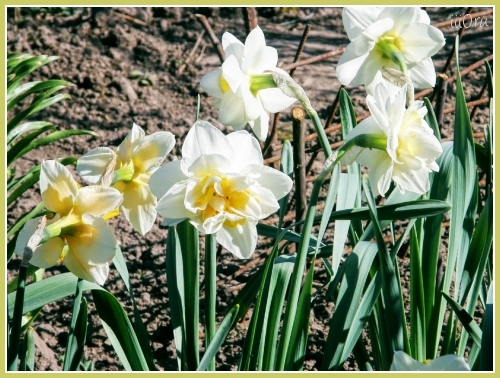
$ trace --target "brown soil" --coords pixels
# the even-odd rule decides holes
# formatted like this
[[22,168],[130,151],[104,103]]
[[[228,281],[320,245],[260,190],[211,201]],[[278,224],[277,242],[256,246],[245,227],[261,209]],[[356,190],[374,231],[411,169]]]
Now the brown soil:
[[[98,146],[118,146],[134,122],[144,128],[147,134],[162,130],[172,131],[178,143],[167,159],[180,155],[182,140],[194,121],[197,95],[201,95],[200,118],[208,121],[226,131],[217,121],[217,111],[212,104],[212,100],[199,86],[200,77],[221,64],[206,33],[196,51],[192,51],[203,29],[196,17],[197,13],[207,16],[216,36],[221,37],[228,30],[243,41],[246,33],[242,8],[162,8],[9,8],[7,14],[7,52],[55,55],[60,59],[33,74],[30,79],[60,78],[76,84],[69,91],[73,99],[54,105],[36,118],[50,121],[64,129],[85,129],[95,131],[100,137],[73,137],[71,141],[35,151],[19,162],[17,169],[23,173],[43,160],[72,156],[78,157]],[[123,217],[113,222],[127,263],[139,310],[149,333],[154,356],[158,370],[177,370],[165,269],[165,247],[166,229],[161,227],[159,218],[152,231],[144,237],[135,232]],[[348,40],[342,25],[341,8],[258,8],[258,21],[269,45],[278,48],[281,67],[292,63],[305,26],[310,23],[311,31],[301,59],[305,59],[347,46]],[[34,326],[38,334],[36,370],[62,370],[60,358],[65,350],[72,303],[72,298],[45,306]],[[219,257],[217,271],[218,286],[217,311],[219,322],[238,291],[268,254],[270,241],[261,239],[258,249],[250,260],[237,260],[224,249]],[[323,121],[328,117],[340,85],[335,76],[335,68],[339,55],[298,69],[293,77],[305,90]],[[315,370],[319,368],[333,305],[320,296],[313,303],[308,349],[304,370]],[[89,298],[92,313],[86,348],[86,359],[94,361],[96,371],[123,370],[104,332]],[[461,45],[461,68],[466,67],[493,53],[493,15],[485,16],[488,26],[466,28]],[[236,370],[248,322],[245,318],[230,334],[217,355],[218,370]],[[485,68],[481,66],[464,77],[467,101],[479,99],[485,78]],[[8,208],[8,225],[32,207],[41,199],[35,189]],[[112,269],[105,288],[119,297],[128,313],[133,314],[130,298],[124,291],[124,285],[116,270]],[[451,49],[457,29],[447,25],[442,28],[448,43],[434,58],[437,71],[441,72]],[[432,24],[466,13],[466,8],[429,8]],[[367,114],[363,88],[348,88],[358,115]],[[473,120],[475,131],[480,132],[488,120],[488,110],[482,105]],[[279,136],[290,135],[291,115],[290,109],[281,114]],[[445,116],[442,126],[443,137],[449,137],[453,118],[452,113]],[[146,85],[138,78],[130,78],[135,69],[151,76],[151,81]],[[9,280],[16,274],[19,260],[15,258],[8,264]],[[319,264],[316,282],[318,287],[327,278]],[[449,85],[446,108],[453,107],[453,85]],[[58,274],[67,270],[61,266],[48,269],[46,275]],[[320,155],[308,177],[313,177],[321,165]],[[341,139],[337,130],[328,135],[332,143]],[[405,255],[400,261],[403,272],[409,261]],[[354,362],[348,360],[344,369],[355,369]],[[313,139],[306,147],[313,147],[318,143]],[[450,77],[456,71],[453,66],[447,73]],[[475,8],[471,13],[486,9]],[[338,114],[332,123],[338,123]]]

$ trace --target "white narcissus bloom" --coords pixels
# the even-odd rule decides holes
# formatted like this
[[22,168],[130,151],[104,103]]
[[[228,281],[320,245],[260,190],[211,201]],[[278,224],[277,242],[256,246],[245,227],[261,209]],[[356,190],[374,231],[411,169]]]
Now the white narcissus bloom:
[[390,368],[391,371],[470,371],[470,366],[466,363],[465,358],[454,355],[445,355],[425,363],[418,362],[402,351],[396,351],[394,354],[394,358]]
[[[116,240],[112,230],[103,218],[115,215],[123,197],[118,190],[112,188],[100,186],[91,186],[80,188],[66,167],[54,160],[42,162],[40,177],[40,188],[43,201],[47,209],[55,213],[54,217],[48,221],[44,231],[44,238],[48,240],[36,248],[30,261],[32,265],[44,268],[48,268],[62,262],[75,275],[80,278],[103,285],[107,277],[109,270],[108,262],[115,256]],[[22,257],[28,240],[37,228],[39,218],[28,221],[21,231],[16,243],[15,252]]]
[[200,232],[216,235],[216,240],[229,251],[240,258],[249,258],[257,244],[257,222],[278,210],[279,206],[277,201],[288,193],[293,185],[291,179],[282,172],[263,165],[263,160],[258,141],[246,131],[238,131],[225,136],[219,129],[204,121],[197,121],[189,132],[182,147],[182,160],[171,162],[159,168],[151,177],[150,184],[153,193],[160,198],[157,207],[158,213],[166,218],[166,223],[171,224],[187,218]]
[[417,7],[345,7],[342,14],[344,26],[350,42],[340,59],[337,68],[337,76],[343,85],[366,85],[368,93],[373,91],[375,84],[382,80],[381,67],[400,68],[394,61],[394,53],[401,54],[415,88],[427,88],[434,87],[436,79],[435,69],[431,58],[445,43],[443,33],[435,27],[430,25],[430,19],[425,11]]
[[442,154],[442,146],[427,123],[424,119],[427,110],[422,101],[414,101],[409,108],[405,109],[406,93],[406,87],[400,88],[386,82],[381,82],[376,87],[373,95],[367,95],[367,102],[371,115],[354,128],[346,137],[347,141],[361,134],[381,135],[387,137],[387,146],[385,151],[373,148],[364,148],[355,160],[370,169],[369,176],[374,193],[384,196],[388,189],[392,178],[401,192],[409,191],[420,194],[427,192],[430,188],[428,174],[432,171],[438,171],[439,167],[435,161]]
[[227,32],[222,36],[222,43],[226,58],[221,67],[203,76],[200,83],[201,87],[208,93],[216,98],[214,104],[219,110],[219,121],[226,126],[232,126],[236,129],[240,129],[248,123],[257,137],[261,140],[266,140],[269,122],[269,113],[274,113],[284,110],[297,100],[286,95],[272,84],[272,76],[261,76],[272,71],[288,76],[286,72],[276,67],[278,62],[277,49],[266,45],[264,35],[260,27],[256,27],[249,34],[244,44],[231,34]]
[[142,128],[134,123],[131,131],[118,147],[116,152],[107,147],[101,147],[90,151],[79,159],[77,165],[77,171],[80,176],[91,183],[98,183],[105,172],[115,153],[116,159],[115,173],[116,179],[112,186],[120,191],[123,195],[123,201],[120,208],[125,216],[138,232],[144,235],[151,229],[157,216],[156,209],[157,199],[150,190],[148,183],[150,177],[162,163],[175,144],[175,138],[172,133],[162,131],[146,136]]

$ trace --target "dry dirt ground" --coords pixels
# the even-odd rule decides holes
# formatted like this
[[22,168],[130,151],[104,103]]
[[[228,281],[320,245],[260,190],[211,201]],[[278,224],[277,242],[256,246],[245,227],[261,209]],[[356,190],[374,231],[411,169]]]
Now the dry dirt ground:
[[[172,131],[178,142],[167,160],[179,155],[183,139],[194,121],[197,98],[201,94],[200,118],[208,121],[226,131],[217,121],[217,111],[212,104],[212,100],[199,86],[200,77],[221,64],[206,32],[199,40],[203,28],[195,14],[206,15],[218,39],[228,30],[243,41],[246,33],[242,8],[9,8],[7,12],[7,51],[36,54],[57,55],[59,59],[32,75],[30,79],[60,78],[76,84],[68,90],[72,98],[39,114],[36,118],[52,121],[62,129],[85,129],[95,131],[100,137],[73,137],[70,141],[33,152],[17,165],[20,172],[26,171],[43,160],[72,156],[78,157],[97,146],[118,146],[134,122],[144,128],[147,134],[162,130]],[[121,217],[113,222],[127,263],[139,310],[149,333],[154,356],[158,370],[177,370],[165,269],[165,247],[166,229],[161,227],[159,218],[152,231],[143,238]],[[257,8],[259,24],[263,30],[268,44],[277,48],[282,68],[292,63],[306,23],[312,26],[301,60],[346,47],[348,40],[342,25],[341,8]],[[61,370],[61,358],[65,349],[73,300],[69,299],[46,306],[33,327],[38,335],[36,369],[41,370]],[[237,260],[224,249],[219,257],[217,271],[218,287],[217,310],[219,322],[237,292],[268,254],[268,241],[262,239],[251,260]],[[294,78],[305,90],[323,121],[327,119],[340,86],[335,74],[338,55],[297,69]],[[484,24],[465,28],[461,44],[461,67],[464,68],[493,54],[493,13],[482,17]],[[94,361],[96,371],[123,370],[93,308],[90,296],[91,319],[86,348],[86,359]],[[333,307],[322,298],[318,298],[313,305],[311,331],[304,370],[315,370],[319,367]],[[459,15],[488,10],[484,8],[428,8],[432,24],[444,22],[441,28],[446,38],[447,44],[434,58],[437,72],[442,72],[458,31],[448,20]],[[248,321],[242,320],[230,334],[217,356],[218,370],[236,370]],[[464,77],[468,102],[484,97],[485,68],[481,65]],[[9,224],[40,201],[39,191],[35,190],[7,208]],[[124,283],[112,268],[104,288],[118,295],[128,312],[132,314],[130,299],[124,292]],[[367,114],[363,88],[348,88],[358,115]],[[480,132],[488,120],[488,110],[481,104],[473,119],[475,131]],[[290,134],[291,115],[288,109],[280,117],[279,136],[285,137]],[[449,137],[453,118],[451,113],[446,113],[442,125],[442,137]],[[14,258],[7,266],[10,279],[16,272],[20,261]],[[449,84],[446,108],[452,108],[454,86]],[[47,270],[47,276],[66,271],[63,265]],[[340,141],[339,131],[329,132],[330,142]],[[320,154],[308,177],[314,176],[322,158]],[[408,255],[400,258],[403,275],[408,262]],[[319,265],[316,281],[319,285],[325,277]],[[355,368],[354,363],[348,360],[344,368],[349,370]],[[317,145],[317,140],[307,142],[308,149]],[[447,73],[450,77],[455,71],[453,63]],[[134,77],[133,71],[142,71],[142,77]],[[337,113],[332,124],[339,123]],[[313,128],[308,122],[308,134]]]

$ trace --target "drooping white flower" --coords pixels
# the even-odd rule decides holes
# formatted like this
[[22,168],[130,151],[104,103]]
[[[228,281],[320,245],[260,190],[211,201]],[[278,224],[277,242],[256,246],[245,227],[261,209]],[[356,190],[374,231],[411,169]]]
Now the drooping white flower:
[[394,61],[399,55],[403,61],[415,88],[427,88],[434,87],[436,79],[435,69],[431,58],[445,43],[443,33],[435,27],[430,25],[430,19],[425,11],[417,7],[345,7],[342,14],[344,26],[350,42],[340,59],[337,68],[337,76],[343,85],[365,85],[369,94],[373,90],[375,85],[382,80],[381,67],[400,68]]
[[439,167],[435,161],[442,154],[442,146],[427,123],[424,119],[427,111],[422,101],[414,101],[409,108],[405,108],[406,87],[400,88],[386,82],[382,82],[377,85],[373,94],[367,96],[367,102],[371,115],[354,128],[346,137],[346,141],[362,134],[367,134],[375,136],[385,136],[387,140],[386,150],[364,148],[355,160],[370,169],[369,175],[374,193],[384,196],[388,189],[392,178],[401,192],[406,190],[420,194],[427,192],[430,187],[428,175],[432,171],[438,171]]
[[240,258],[248,258],[256,248],[257,236],[256,225],[259,220],[267,217],[279,209],[278,201],[291,190],[292,182],[288,176],[277,170],[263,165],[263,158],[257,140],[246,131],[238,131],[225,136],[219,129],[204,121],[197,121],[189,132],[182,147],[182,160],[170,162],[158,169],[150,178],[150,186],[154,194],[160,199],[157,206],[158,213],[166,218],[167,225],[187,218],[200,232],[216,235],[216,240],[228,250]]
[[415,360],[404,352],[400,351],[396,351],[394,354],[394,358],[390,368],[391,371],[470,371],[470,367],[466,362],[464,358],[456,355],[444,355],[428,362],[422,363]]
[[279,72],[284,75],[289,75],[284,71],[277,68],[278,56],[276,49],[266,45],[264,35],[260,27],[256,27],[249,34],[244,44],[230,33],[226,32],[221,39],[226,58],[221,67],[203,76],[200,83],[201,87],[208,93],[216,98],[214,104],[219,110],[219,121],[225,125],[240,129],[248,123],[257,137],[264,141],[267,136],[269,120],[269,113],[274,113],[284,110],[297,100],[282,93],[273,83],[269,72]]
[[77,171],[81,177],[91,183],[98,183],[105,172],[114,155],[116,155],[116,162],[115,171],[116,179],[112,186],[120,191],[123,195],[123,200],[120,209],[137,231],[144,235],[150,230],[156,218],[156,209],[157,199],[149,188],[149,179],[164,160],[175,144],[173,133],[162,131],[146,136],[142,128],[134,123],[132,129],[115,151],[107,147],[101,147],[90,151],[79,159],[77,165]]
[[[40,177],[40,188],[43,201],[47,209],[55,213],[54,217],[48,221],[44,231],[46,242],[41,244],[36,248],[30,261],[32,265],[43,268],[47,268],[62,262],[77,277],[103,285],[110,270],[108,264],[115,256],[116,240],[112,230],[103,218],[114,215],[122,200],[122,196],[118,190],[112,188],[100,186],[91,186],[80,188],[66,167],[56,161],[52,160],[42,162]],[[38,226],[39,218],[28,221],[18,236],[15,249],[16,254],[22,256],[27,242]]]

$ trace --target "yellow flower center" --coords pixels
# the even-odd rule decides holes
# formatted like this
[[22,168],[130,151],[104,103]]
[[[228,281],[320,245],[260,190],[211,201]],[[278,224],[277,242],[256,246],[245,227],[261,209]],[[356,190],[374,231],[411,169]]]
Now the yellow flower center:
[[402,44],[400,38],[391,34],[387,34],[380,37],[376,44],[376,48],[380,55],[384,58],[392,60],[393,53],[396,51],[402,52]]

